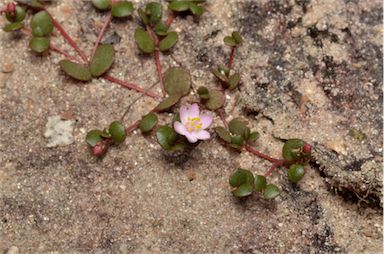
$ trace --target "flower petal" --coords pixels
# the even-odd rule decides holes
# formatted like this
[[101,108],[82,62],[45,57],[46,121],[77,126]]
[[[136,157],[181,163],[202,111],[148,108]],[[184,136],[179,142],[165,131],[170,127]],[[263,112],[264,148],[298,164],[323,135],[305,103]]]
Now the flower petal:
[[188,106],[183,106],[185,105],[181,106],[179,111],[180,115],[180,119],[182,124],[185,125],[187,121],[188,115]]
[[208,131],[204,130],[199,130],[201,131],[194,132],[195,136],[199,139],[202,140],[206,140],[210,138],[210,133]]
[[188,116],[192,118],[197,117],[198,117],[200,113],[199,106],[195,103],[191,105],[190,105],[188,109]]
[[187,132],[184,136],[187,138],[190,143],[194,143],[198,141],[198,139],[196,135],[196,132]]
[[212,124],[213,118],[210,114],[201,114],[200,117],[202,125],[202,129],[206,129],[208,127]]
[[182,123],[178,122],[174,122],[174,125],[173,126],[176,132],[180,134],[185,136],[188,132],[186,128]]

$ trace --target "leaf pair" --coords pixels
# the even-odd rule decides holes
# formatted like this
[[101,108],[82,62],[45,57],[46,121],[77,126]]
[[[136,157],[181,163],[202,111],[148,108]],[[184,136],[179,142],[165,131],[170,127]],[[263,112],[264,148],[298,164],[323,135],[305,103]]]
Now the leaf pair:
[[228,36],[224,37],[224,43],[229,46],[234,47],[240,46],[243,41],[243,40],[239,32],[237,31],[233,31],[235,32],[232,32],[231,36]]
[[134,8],[132,2],[126,1],[124,0],[114,3],[113,4],[111,0],[92,0],[92,3],[95,8],[102,11],[111,10],[111,15],[116,18],[125,18],[130,16],[133,14]]
[[[136,44],[137,44],[141,51],[142,51],[149,54],[154,52],[155,50],[155,43],[149,34],[147,30],[146,32],[143,28],[137,28],[135,31],[135,36],[134,34]],[[160,42],[158,46],[160,51],[166,51],[173,47],[176,43],[178,40],[178,36],[176,32],[165,32],[165,36]],[[160,33],[164,32],[164,28],[158,29],[160,29]]]
[[120,122],[116,121],[115,121],[110,124],[108,128],[106,128],[102,131],[97,129],[94,129],[88,132],[86,138],[86,142],[87,142],[89,146],[94,147],[101,141],[105,139],[112,139],[115,144],[119,144],[123,142],[124,141],[126,137],[126,133],[125,128]]
[[223,92],[219,90],[213,89],[209,89],[203,86],[198,88],[197,92],[200,98],[207,108],[211,110],[216,110],[222,107],[224,107],[223,106],[225,102],[225,98]]
[[200,16],[204,13],[204,8],[197,4],[199,3],[206,2],[204,1],[198,1],[200,0],[195,1],[191,0],[193,1],[173,1],[169,4],[168,8],[173,11],[177,12],[181,12],[190,11],[193,15]]
[[240,81],[241,79],[239,74],[237,73],[230,75],[230,69],[223,65],[219,65],[217,69],[213,69],[212,72],[217,79],[223,84],[225,88],[227,88],[231,90],[235,89],[240,83]]
[[163,80],[164,88],[169,96],[164,100],[156,107],[156,111],[163,111],[168,109],[177,103],[180,99],[182,97],[190,93],[191,81],[190,76],[188,72],[182,68],[178,67],[171,67],[164,73]]
[[288,139],[285,143],[282,150],[284,160],[295,162],[300,162],[300,164],[307,164],[310,158],[310,149],[309,151],[305,151],[305,146],[310,146],[304,141],[300,139]]
[[88,81],[92,79],[92,77],[98,77],[102,75],[109,70],[113,63],[115,53],[114,49],[112,45],[100,45],[97,49],[91,61],[89,68],[83,65],[67,60],[63,60],[59,62],[60,66],[64,72],[73,78],[77,80],[84,81]]
[[263,192],[263,197],[266,199],[272,199],[279,195],[280,191],[279,191],[278,187],[272,184],[267,184],[266,178],[261,175],[253,175],[249,170],[243,169],[239,169],[232,174],[229,180],[230,185],[235,188],[233,191],[233,195],[237,197],[245,197],[251,195],[254,189],[259,192]]
[[34,52],[38,53],[42,53],[49,49],[50,45],[50,41],[49,37],[48,37],[53,30],[53,22],[51,16],[45,11],[40,11],[33,16],[31,20],[31,24],[32,34],[33,36],[30,41],[29,46]]
[[253,142],[258,139],[260,133],[256,132],[252,132],[245,121],[240,118],[235,118],[230,121],[228,125],[229,131],[222,127],[217,127],[216,126],[215,131],[220,138],[231,145],[234,148],[239,149],[243,146],[244,142],[249,142],[247,143]]
[[6,32],[10,32],[13,31],[18,30],[24,27],[23,23],[21,22],[25,19],[26,13],[25,9],[19,6],[16,6],[14,12],[10,13],[9,12],[5,12],[5,16],[6,18],[10,23],[4,26],[3,30]]
[[184,144],[180,142],[181,136],[176,133],[173,128],[170,127],[166,125],[162,126],[157,130],[156,135],[158,142],[164,150],[173,151],[181,150],[184,146]]
[[162,15],[162,8],[161,4],[155,2],[151,2],[147,4],[146,3],[145,9],[143,8],[138,9],[138,12],[140,17],[142,21],[145,25],[152,25],[152,26],[160,22]]

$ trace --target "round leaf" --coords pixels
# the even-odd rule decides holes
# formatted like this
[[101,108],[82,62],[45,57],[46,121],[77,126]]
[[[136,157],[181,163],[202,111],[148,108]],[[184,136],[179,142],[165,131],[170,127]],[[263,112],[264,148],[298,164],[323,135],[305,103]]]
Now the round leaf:
[[51,18],[49,14],[45,11],[40,11],[32,17],[31,22],[32,33],[34,36],[41,37],[45,36],[52,32],[53,28],[53,23]]
[[92,0],[92,2],[93,6],[100,10],[107,10],[111,8],[111,0]]
[[12,15],[9,13],[5,12],[6,19],[10,22],[15,23],[20,22],[24,20],[26,15],[25,9],[19,6],[16,6],[15,10],[14,15]]
[[237,44],[234,38],[230,36],[226,36],[224,39],[224,43],[229,46],[233,47],[237,45]]
[[197,92],[200,98],[204,100],[209,99],[209,91],[206,87],[202,86],[198,88]]
[[252,194],[253,187],[252,185],[248,183],[249,184],[244,184],[240,186],[235,190],[233,191],[233,195],[237,197],[244,197],[248,196]]
[[91,80],[92,77],[91,74],[88,69],[84,66],[80,64],[72,62],[68,60],[61,60],[59,63],[60,66],[64,72],[73,78],[77,80],[83,81],[87,81]]
[[34,52],[38,53],[42,53],[49,49],[50,45],[50,42],[48,38],[44,37],[32,37],[30,41],[29,46]]
[[252,173],[248,170],[242,169],[238,169],[238,170],[234,172],[231,176],[229,180],[229,184],[233,187],[238,187],[244,184],[251,184],[252,187],[254,181],[254,177]]
[[138,13],[143,23],[146,25],[149,23],[149,19],[146,14],[144,10],[141,8],[142,9],[138,9]]
[[290,139],[286,141],[283,147],[283,158],[289,161],[292,161],[300,159],[301,155],[301,150],[305,143],[303,140],[299,139]]
[[236,88],[240,82],[240,75],[237,73],[236,73],[231,76],[230,77],[228,81],[230,91],[231,90],[232,90]]
[[159,46],[160,51],[164,51],[168,50],[175,45],[178,39],[178,36],[176,32],[169,32],[165,38],[160,41]]
[[190,90],[191,84],[190,76],[188,72],[182,68],[178,67],[170,67],[164,74],[163,81],[166,92],[171,95],[174,94],[178,94],[181,96],[187,95],[188,94]]
[[95,53],[90,64],[90,72],[92,76],[97,77],[101,76],[103,74],[112,66],[114,59],[115,52],[113,46],[111,45],[100,45],[95,52]]
[[255,180],[254,182],[255,186],[255,190],[257,191],[261,191],[265,189],[266,187],[267,182],[265,176],[259,175],[255,175]]
[[154,43],[150,36],[149,35],[145,30],[141,28],[137,28],[135,31],[135,35],[134,35],[136,43],[142,51],[146,53],[150,53],[154,52],[155,48]]
[[168,7],[173,11],[179,12],[188,10],[189,8],[189,1],[174,1],[170,3]]
[[272,199],[279,195],[280,191],[278,187],[276,185],[272,184],[270,184],[266,185],[266,186],[263,194],[264,198],[268,199]]
[[3,30],[6,32],[10,32],[13,31],[18,30],[24,27],[23,23],[19,22],[14,22],[16,23],[10,23],[4,26]]
[[215,70],[212,70],[212,73],[216,76],[214,77],[218,78],[221,82],[226,83],[228,82],[228,78],[225,75],[225,73],[217,69],[213,69]]
[[162,36],[166,36],[168,33],[168,26],[163,22],[159,22],[155,27],[155,31],[157,35]]
[[96,146],[97,143],[102,140],[101,134],[102,136],[102,131],[95,129],[88,132],[86,138],[86,142],[92,147]]
[[228,126],[231,133],[237,135],[239,135],[245,138],[246,137],[244,137],[247,131],[247,125],[245,121],[240,118],[235,118],[230,121]]
[[162,16],[162,8],[161,4],[155,2],[151,2],[146,5],[146,12],[145,12],[148,17],[149,15],[149,21],[151,24],[155,24],[159,22]]
[[114,142],[118,144],[123,142],[124,141],[126,137],[126,133],[125,128],[120,122],[116,121],[115,121],[111,123],[109,127],[109,133],[110,133],[112,138],[114,141]]
[[144,116],[140,122],[139,127],[142,133],[145,133],[150,131],[156,126],[158,119],[156,114],[151,112],[151,113],[148,114]]
[[174,105],[180,100],[181,96],[178,94],[171,94],[170,96],[165,99],[157,106],[155,110],[158,111],[163,111],[167,109],[168,109]]
[[229,131],[222,127],[217,127],[213,129],[215,130],[215,131],[218,136],[223,140],[229,143],[231,142],[231,136],[229,132]]
[[257,140],[259,138],[260,134],[257,132],[251,132],[249,136],[247,141],[249,142],[253,142]]
[[232,38],[234,39],[237,44],[241,44],[243,41],[243,40],[239,32],[238,31],[234,31],[232,34]]
[[177,140],[178,136],[177,134],[171,127],[167,126],[162,126],[157,130],[156,135],[158,141],[162,148],[166,150],[175,150],[179,148],[179,146],[176,146],[175,143]]
[[287,172],[289,181],[296,183],[300,181],[303,177],[305,173],[304,167],[302,165],[296,164],[294,164],[290,166]]
[[238,135],[231,137],[231,143],[234,148],[239,148],[243,145],[244,141],[243,137],[241,136],[236,136]]
[[204,11],[203,7],[200,6],[195,3],[191,2],[190,1],[189,7],[190,11],[194,14],[192,15],[201,16],[204,12]]
[[209,92],[209,98],[205,103],[206,107],[211,110],[216,110],[220,108],[224,105],[225,101],[225,99],[224,95],[221,91],[213,89],[210,89]]
[[134,9],[132,3],[127,1],[120,1],[120,2],[113,4],[112,7],[111,13],[113,17],[120,18],[124,18],[129,16],[132,15]]

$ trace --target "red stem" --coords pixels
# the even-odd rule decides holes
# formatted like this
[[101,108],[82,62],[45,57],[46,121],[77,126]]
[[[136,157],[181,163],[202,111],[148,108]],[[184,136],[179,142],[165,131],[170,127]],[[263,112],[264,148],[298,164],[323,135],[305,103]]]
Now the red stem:
[[106,29],[110,23],[112,19],[112,17],[110,13],[107,17],[107,18],[100,32],[96,41],[92,52],[91,59],[93,58],[93,54],[94,55],[96,50],[99,45],[101,40],[105,33]]
[[160,96],[156,94],[146,90],[134,84],[127,82],[121,80],[116,78],[109,75],[105,75],[101,77],[112,82],[118,84],[122,86],[136,91],[144,94],[153,98],[159,98]]
[[279,167],[284,165],[285,163],[285,161],[284,160],[280,160],[280,161],[273,163],[271,167],[264,175],[266,177],[270,175],[270,173],[271,175],[273,171]]
[[225,127],[228,128],[228,122],[226,120],[225,114],[224,110],[220,109],[216,112],[218,112],[219,116],[221,119]]
[[270,161],[272,163],[285,163],[285,161],[283,160],[276,159],[269,156],[260,152],[251,146],[250,145],[246,145],[244,146],[247,151],[263,159]]
[[232,68],[233,60],[234,60],[234,56],[236,48],[237,47],[232,47],[230,56],[227,67],[230,69]]
[[86,56],[83,51],[80,50],[77,45],[72,39],[66,32],[63,28],[57,21],[48,11],[48,10],[44,8],[44,9],[50,16],[52,20],[53,24],[60,33],[64,38],[64,39],[68,41],[68,42],[72,47],[78,54],[83,60],[86,63],[88,63],[88,60]]
[[175,17],[173,10],[169,15],[166,21],[166,24],[169,28],[172,23]]
[[137,121],[130,125],[131,126],[126,127],[126,132],[128,133],[132,131],[138,127],[140,122],[138,119]]
[[66,58],[75,62],[77,62],[77,59],[69,54],[68,52],[62,49],[51,43],[50,44],[50,48],[55,51],[65,56]]

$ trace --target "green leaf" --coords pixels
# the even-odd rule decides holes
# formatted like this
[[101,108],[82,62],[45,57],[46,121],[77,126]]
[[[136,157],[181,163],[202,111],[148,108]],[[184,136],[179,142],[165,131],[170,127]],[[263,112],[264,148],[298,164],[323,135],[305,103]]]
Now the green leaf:
[[221,73],[227,77],[229,76],[230,70],[227,66],[220,64],[218,67],[218,69],[220,72]]
[[229,180],[229,184],[233,187],[238,187],[244,184],[249,184],[253,185],[254,180],[254,176],[253,175],[249,170],[243,169],[240,168],[232,174]]
[[265,189],[266,187],[267,182],[265,176],[259,175],[255,175],[255,180],[254,182],[255,186],[255,190],[257,191],[261,191]]
[[138,12],[140,17],[142,21],[145,25],[149,24],[149,19],[145,13],[145,11],[141,8],[142,9],[138,9]]
[[166,92],[171,95],[174,94],[178,94],[181,96],[187,95],[189,93],[191,85],[191,81],[190,76],[188,72],[182,68],[178,67],[170,67],[164,74],[163,80],[164,86]]
[[296,183],[300,181],[303,177],[305,173],[304,167],[302,165],[296,164],[294,164],[290,166],[287,172],[289,181]]
[[217,69],[213,69],[215,70],[212,70],[212,72],[216,78],[217,78],[222,82],[226,83],[228,82],[228,78],[226,77],[224,72]]
[[232,134],[239,135],[245,138],[246,138],[247,127],[247,123],[243,120],[240,118],[233,118],[229,123],[229,129]]
[[126,132],[125,127],[122,125],[123,124],[117,121],[115,121],[111,123],[109,127],[109,133],[110,133],[112,138],[116,144],[122,143],[125,140],[126,136]]
[[292,161],[299,160],[301,157],[301,152],[302,148],[305,143],[303,140],[299,139],[290,139],[286,141],[283,147],[283,157],[285,160]]
[[251,132],[249,136],[247,141],[249,142],[253,142],[257,140],[259,138],[260,134],[257,132]]
[[91,73],[89,72],[88,68],[80,64],[72,62],[68,60],[61,60],[59,63],[60,66],[64,72],[73,78],[77,80],[84,81],[88,81],[92,79]]
[[178,150],[182,148],[182,145],[177,143],[176,142],[179,136],[178,135],[171,127],[167,126],[162,126],[157,130],[156,135],[158,142],[162,147],[163,149],[171,151]]
[[16,6],[14,15],[12,15],[9,13],[5,12],[6,19],[10,22],[12,23],[16,23],[20,22],[24,20],[26,15],[25,9],[19,6]]
[[111,8],[111,0],[92,0],[92,3],[94,7],[100,10],[107,10]]
[[160,51],[166,51],[168,50],[175,45],[178,39],[178,36],[176,32],[169,32],[165,38],[160,41],[159,46]]
[[149,35],[145,30],[141,28],[137,28],[135,31],[135,35],[134,35],[136,43],[143,52],[148,53],[153,53],[155,49],[154,43],[150,36]]
[[209,92],[208,88],[204,87],[205,86],[200,86],[197,91],[198,94],[201,99],[205,100],[209,99],[210,95],[209,97]]
[[110,132],[109,134],[109,129],[108,128],[104,128],[104,129],[100,135],[102,136],[100,137],[106,138],[110,138],[111,136]]
[[161,102],[160,103],[155,109],[155,111],[163,111],[170,108],[174,105],[180,100],[181,96],[178,94],[171,94]]
[[272,199],[278,196],[280,192],[279,188],[276,185],[272,184],[268,184],[265,189],[263,195],[265,199]]
[[224,43],[229,46],[234,47],[237,45],[237,44],[234,38],[230,36],[226,36],[225,38],[224,36]]
[[189,3],[189,7],[190,11],[194,14],[192,15],[201,16],[204,12],[204,11],[203,7],[200,6],[195,3],[191,2]]
[[205,102],[205,106],[209,109],[212,110],[216,110],[220,108],[224,105],[225,102],[225,98],[223,92],[220,91],[215,89],[210,89],[209,92],[209,99]]
[[101,134],[102,136],[102,131],[95,129],[90,131],[89,131],[86,136],[86,142],[87,142],[89,146],[93,147],[96,146],[97,143],[102,140]]
[[166,36],[168,33],[168,26],[163,22],[159,22],[155,27],[155,31],[157,35],[162,36]]
[[236,73],[231,76],[230,77],[228,81],[230,91],[231,90],[232,90],[236,88],[240,82],[240,75],[237,73]]
[[162,8],[161,4],[155,2],[151,2],[146,5],[146,12],[147,18],[149,15],[149,21],[152,25],[157,23],[161,20],[162,14]]
[[132,15],[134,10],[132,2],[124,1],[120,1],[112,5],[112,8],[111,13],[113,17],[120,18],[124,18]]
[[53,23],[51,18],[49,14],[45,11],[40,11],[33,16],[31,20],[31,24],[32,32],[33,36],[40,37],[46,36],[47,35],[52,32],[53,28]]
[[233,195],[237,197],[245,197],[251,195],[253,190],[253,186],[250,184],[244,184],[240,186],[235,190],[233,191]]
[[231,139],[231,143],[232,147],[239,149],[243,145],[244,141],[243,137],[238,135],[234,136],[232,136]]
[[158,118],[156,114],[151,112],[143,117],[140,122],[139,127],[142,133],[146,133],[152,130],[156,125],[158,121]]
[[42,53],[49,49],[50,45],[50,42],[48,38],[44,37],[32,37],[30,41],[29,46],[34,52],[38,53]]
[[241,44],[243,41],[243,40],[239,32],[238,31],[234,31],[233,33],[232,31],[232,37],[235,41],[237,45]]
[[24,27],[24,24],[20,22],[16,22],[14,23],[10,23],[4,26],[3,30],[6,32],[10,32],[13,31],[18,30]]
[[168,8],[173,11],[180,12],[185,11],[189,9],[189,1],[174,1],[169,4]]
[[115,52],[113,46],[111,45],[99,45],[95,52],[90,64],[90,72],[94,77],[98,77],[102,75],[112,66],[114,59]]
[[222,127],[215,127],[214,129],[217,135],[223,140],[229,143],[231,142],[231,136],[229,132],[229,131]]

